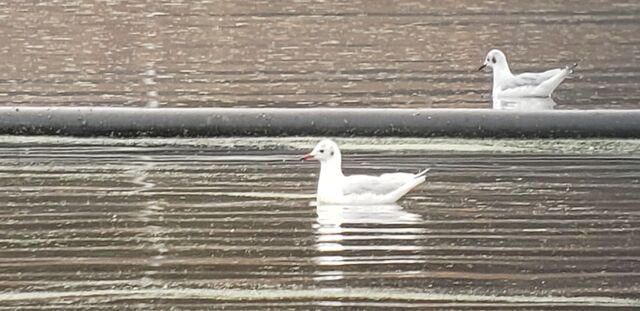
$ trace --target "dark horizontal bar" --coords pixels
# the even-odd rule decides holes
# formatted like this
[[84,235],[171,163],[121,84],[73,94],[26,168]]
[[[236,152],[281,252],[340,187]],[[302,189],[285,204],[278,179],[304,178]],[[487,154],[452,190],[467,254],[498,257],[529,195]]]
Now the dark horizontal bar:
[[405,136],[421,137],[442,136],[469,137],[618,137],[622,138],[640,137],[640,110],[559,110],[529,111],[474,109],[379,109],[357,108],[141,108],[81,107],[0,107],[0,134],[94,136],[114,136],[121,137],[144,136],[183,136],[187,137],[202,136]]

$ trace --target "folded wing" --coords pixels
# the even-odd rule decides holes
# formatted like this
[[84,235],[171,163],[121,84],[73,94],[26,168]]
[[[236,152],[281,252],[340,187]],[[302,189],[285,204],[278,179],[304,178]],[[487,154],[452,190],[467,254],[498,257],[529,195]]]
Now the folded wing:
[[345,177],[343,188],[343,195],[362,194],[366,194],[368,193],[378,195],[384,195],[390,193],[415,179],[415,175],[407,173],[391,173],[389,174],[384,174],[379,176],[359,175],[354,175]]
[[538,86],[557,75],[562,73],[563,69],[553,69],[540,73],[524,73],[514,76],[513,79],[504,82],[501,86],[502,91],[524,87],[534,87]]

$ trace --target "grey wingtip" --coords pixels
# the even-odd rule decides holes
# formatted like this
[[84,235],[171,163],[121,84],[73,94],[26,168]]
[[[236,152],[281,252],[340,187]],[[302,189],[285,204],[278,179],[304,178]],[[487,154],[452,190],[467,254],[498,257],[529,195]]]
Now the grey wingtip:
[[427,168],[415,175],[416,178],[419,177],[425,176],[427,173],[431,168]]
[[578,64],[577,62],[567,66],[566,69],[567,69],[569,73],[573,73],[575,68],[579,65]]

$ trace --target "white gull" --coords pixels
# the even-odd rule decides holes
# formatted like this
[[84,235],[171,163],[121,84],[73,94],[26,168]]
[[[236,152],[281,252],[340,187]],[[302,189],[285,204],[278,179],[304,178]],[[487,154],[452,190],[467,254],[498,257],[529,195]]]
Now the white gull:
[[493,84],[492,97],[550,97],[552,93],[567,76],[572,73],[577,64],[574,64],[561,69],[559,68],[537,73],[525,73],[514,75],[509,68],[505,54],[499,50],[495,49],[488,53],[483,64],[479,69],[480,71],[486,67],[492,68],[493,72]]
[[404,173],[389,173],[378,176],[360,175],[345,176],[342,171],[341,164],[341,153],[336,143],[327,139],[319,142],[312,152],[303,156],[302,160],[317,159],[321,164],[317,190],[317,200],[319,204],[354,205],[374,205],[394,203],[404,195],[419,184],[424,182],[428,168],[416,174]]

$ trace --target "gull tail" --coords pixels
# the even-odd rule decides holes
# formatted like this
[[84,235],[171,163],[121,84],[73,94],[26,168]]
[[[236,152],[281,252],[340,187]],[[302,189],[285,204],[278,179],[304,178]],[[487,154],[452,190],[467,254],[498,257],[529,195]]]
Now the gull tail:
[[544,97],[549,97],[554,90],[572,73],[574,68],[579,64],[575,63],[574,64],[567,66],[548,79],[537,86],[537,90],[539,90],[541,94],[544,94]]
[[414,175],[414,178],[417,178],[422,176],[426,176],[427,172],[431,169],[430,168],[426,168],[428,169],[425,169]]
[[578,65],[578,63],[575,63],[571,65],[567,65],[564,69],[569,73],[567,74],[571,74],[575,71],[574,70]]
[[394,203],[402,197],[407,193],[418,185],[425,182],[426,177],[426,173],[431,169],[426,169],[413,176],[414,178],[401,186],[397,189],[386,195],[387,198],[383,201],[390,203]]

